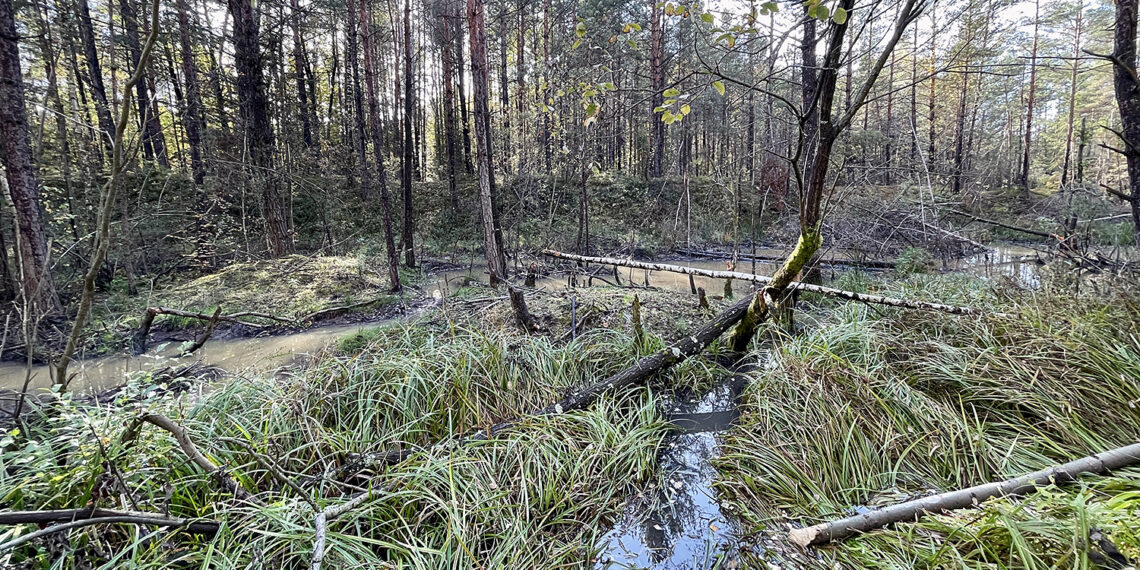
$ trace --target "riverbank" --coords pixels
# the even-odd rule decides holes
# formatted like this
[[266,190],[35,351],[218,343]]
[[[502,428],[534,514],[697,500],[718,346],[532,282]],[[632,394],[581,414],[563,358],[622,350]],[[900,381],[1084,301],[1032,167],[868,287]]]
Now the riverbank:
[[[62,401],[42,419],[4,436],[0,489],[4,510],[74,508],[93,500],[102,507],[157,512],[221,523],[216,533],[151,535],[120,526],[72,532],[65,541],[33,541],[0,561],[28,566],[110,564],[128,557],[140,568],[184,565],[309,567],[316,509],[344,504],[365,485],[388,490],[330,523],[324,563],[330,568],[349,565],[621,568],[632,537],[645,542],[645,559],[684,561],[688,553],[726,568],[775,563],[785,567],[906,566],[908,562],[966,560],[970,566],[1019,566],[1024,559],[1090,558],[1097,550],[1076,548],[1082,527],[1063,526],[1073,500],[1087,496],[1089,524],[1127,555],[1136,518],[1127,505],[1128,472],[1084,488],[1051,490],[1024,503],[1051,513],[1047,540],[1022,541],[1038,518],[1015,502],[882,531],[833,547],[803,552],[785,541],[785,529],[919,494],[973,484],[1102,449],[1140,433],[1134,378],[1140,375],[1140,312],[1135,283],[1108,277],[1078,290],[1044,270],[1029,284],[1014,271],[984,276],[920,266],[901,272],[839,271],[833,285],[858,291],[960,304],[1017,317],[953,316],[867,306],[804,294],[797,309],[802,332],[793,337],[763,328],[751,357],[760,368],[736,373],[725,368],[720,344],[652,379],[647,386],[608,395],[586,410],[525,420],[493,439],[455,447],[436,443],[530,413],[665,346],[666,340],[687,333],[727,305],[722,281],[703,283],[711,307],[703,309],[685,277],[620,273],[620,288],[579,273],[576,289],[561,286],[574,275],[548,275],[527,296],[543,333],[523,336],[500,294],[480,284],[478,268],[428,276],[420,286],[435,305],[419,314],[375,327],[338,332],[310,360],[284,369],[241,374],[218,383],[165,390],[156,376],[137,372],[111,402]],[[124,426],[143,413],[168,416],[186,428],[191,441],[257,500],[238,500],[216,478],[184,460],[181,447],[153,425],[124,440]],[[676,418],[705,412],[686,405],[734,374],[745,378],[739,405],[731,421],[689,436],[676,434]],[[659,515],[671,499],[704,501],[690,513],[717,517],[675,524]],[[988,523],[959,538],[951,531],[985,512]],[[412,450],[410,460],[386,467],[372,458]],[[637,296],[645,337],[635,334],[632,303]],[[11,526],[1,542],[29,529]],[[709,453],[685,455],[691,443]]]

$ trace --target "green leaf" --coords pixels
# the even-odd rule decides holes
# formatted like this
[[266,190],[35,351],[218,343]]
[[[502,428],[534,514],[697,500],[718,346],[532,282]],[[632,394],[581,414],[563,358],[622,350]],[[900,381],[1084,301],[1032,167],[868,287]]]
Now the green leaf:
[[662,121],[667,124],[671,124],[674,120],[674,114],[669,111],[665,111],[662,115]]
[[578,22],[575,27],[575,31],[576,35],[580,38],[585,36],[587,31],[586,25],[582,22]]
[[641,31],[642,27],[637,23],[631,23],[630,22],[629,27],[636,31]]
[[572,49],[577,49],[580,45],[582,40],[579,37],[572,45]]
[[630,39],[626,41],[630,48],[634,49],[638,49],[638,45],[636,41],[632,39]]
[[701,20],[708,24],[713,24],[714,20],[713,15],[710,13],[701,13]]
[[670,88],[664,91],[663,96],[667,98],[677,97],[681,93],[678,89],[674,88]]
[[835,11],[833,18],[836,24],[843,25],[847,20],[848,13],[843,7],[838,7]]
[[723,82],[719,80],[715,80],[712,85],[717,91],[721,96],[725,95],[725,86]]
[[816,6],[816,13],[818,18],[822,20],[826,20],[830,14],[829,9],[825,5],[819,4],[821,5]]
[[686,115],[690,114],[691,110],[691,109],[690,105],[686,104],[682,106],[680,110],[681,110],[682,115]]

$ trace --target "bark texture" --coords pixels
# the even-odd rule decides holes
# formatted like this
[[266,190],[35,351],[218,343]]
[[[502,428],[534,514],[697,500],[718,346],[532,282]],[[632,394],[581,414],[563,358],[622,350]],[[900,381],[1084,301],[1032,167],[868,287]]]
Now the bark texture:
[[1101,474],[1132,465],[1140,463],[1140,442],[1131,445],[1045,469],[1005,481],[985,484],[940,494],[888,507],[868,513],[836,521],[790,531],[788,536],[790,541],[803,547],[818,545],[874,530],[893,523],[916,521],[928,513],[938,513],[977,506],[989,498],[1022,495],[1034,492],[1038,487],[1073,482],[1083,473]]
[[50,269],[48,241],[42,216],[36,171],[33,165],[22,76],[12,0],[0,0],[0,147],[5,168],[5,183],[9,200],[14,211],[21,284],[35,315],[57,314],[61,309]]

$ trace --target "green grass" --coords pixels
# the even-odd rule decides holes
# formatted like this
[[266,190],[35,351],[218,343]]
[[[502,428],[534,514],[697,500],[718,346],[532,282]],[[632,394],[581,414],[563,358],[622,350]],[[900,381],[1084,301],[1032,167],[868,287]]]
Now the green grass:
[[[742,424],[731,433],[720,466],[721,486],[752,529],[782,535],[787,523],[809,524],[853,514],[855,507],[891,504],[916,496],[1004,479],[1096,452],[1136,442],[1140,431],[1140,304],[1135,296],[1104,297],[1058,293],[1000,293],[966,277],[942,278],[918,275],[887,288],[887,293],[910,298],[933,298],[1018,313],[1016,319],[959,317],[868,308],[849,303],[836,307],[805,333],[772,350],[773,370],[758,375],[747,392]],[[999,500],[981,508],[879,531],[821,550],[822,566],[896,568],[996,568],[1089,567],[1087,526],[1096,526],[1122,550],[1137,552],[1136,481],[1119,475],[1060,490],[1050,490],[1027,501]]]
[[[472,429],[519,416],[559,398],[567,388],[593,382],[631,362],[638,350],[625,334],[598,329],[565,344],[502,333],[488,334],[423,321],[377,329],[348,350],[290,378],[234,380],[197,401],[154,395],[137,404],[124,404],[130,394],[153,394],[148,377],[135,378],[117,408],[82,408],[65,403],[58,415],[33,425],[29,433],[12,435],[11,448],[0,456],[0,506],[13,509],[78,507],[91,502],[107,508],[127,508],[113,489],[119,472],[138,509],[224,521],[226,529],[211,540],[176,534],[154,541],[130,526],[91,527],[70,533],[64,543],[38,542],[0,557],[0,563],[42,568],[135,567],[308,567],[313,536],[311,499],[322,507],[343,501],[358,485],[393,485],[393,491],[331,524],[325,568],[366,567],[451,568],[556,567],[582,560],[619,511],[622,501],[654,473],[657,451],[667,430],[650,389],[634,390],[605,399],[588,410],[526,421],[495,440],[456,448],[434,448],[399,466],[358,473],[353,454],[412,446],[423,448]],[[220,493],[210,478],[189,464],[168,434],[149,426],[129,449],[117,443],[125,422],[140,409],[165,413],[184,424],[203,451],[267,503],[261,508],[239,505]],[[238,446],[223,441],[226,437],[242,439],[304,486],[304,497],[283,485]],[[107,462],[94,433],[112,458]]]

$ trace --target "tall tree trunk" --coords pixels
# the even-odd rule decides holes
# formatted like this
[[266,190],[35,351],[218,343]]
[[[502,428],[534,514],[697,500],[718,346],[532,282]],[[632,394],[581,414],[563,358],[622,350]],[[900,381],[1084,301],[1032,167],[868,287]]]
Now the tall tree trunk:
[[307,87],[304,60],[305,60],[301,29],[301,11],[297,0],[291,0],[293,48],[292,46],[293,69],[295,78],[298,105],[297,110],[301,122],[302,142],[305,148],[310,150],[313,146],[312,125],[310,121],[309,107],[309,95]]
[[455,107],[453,52],[454,45],[452,41],[451,29],[453,24],[451,15],[448,11],[441,19],[443,32],[443,43],[441,49],[443,84],[443,100],[444,130],[448,185],[450,202],[453,214],[458,214],[459,210],[456,174],[456,155],[459,151],[456,142]]
[[[456,29],[456,40],[457,56],[455,60],[456,68],[456,76],[458,80],[458,103],[462,134],[462,147],[465,172],[470,175],[474,172],[472,159],[470,121],[465,84],[465,65],[463,27],[459,25]],[[463,19],[457,6],[455,18],[459,21]]]
[[[525,72],[525,34],[527,22],[526,16],[528,11],[528,6],[525,0],[520,0],[517,7],[519,12],[518,17],[518,26],[516,40],[516,108],[519,137],[519,141],[526,141],[528,134],[527,124],[525,120],[526,101]],[[520,144],[518,153],[519,161],[518,173],[526,172],[527,164],[528,150],[524,144]],[[617,65],[620,69],[620,59]]]
[[1074,35],[1074,46],[1071,67],[1071,73],[1065,147],[1061,179],[1061,185],[1063,188],[1068,184],[1073,142],[1080,57],[1082,56],[1081,47],[1083,0],[1078,0],[1077,5]]
[[657,6],[655,0],[650,0],[649,6],[651,10],[651,36],[650,55],[651,95],[650,110],[652,155],[650,165],[649,178],[656,179],[662,177],[665,143],[665,123],[655,110],[663,104],[664,78],[664,34],[662,20],[662,13],[663,9]]
[[55,314],[61,310],[50,268],[48,243],[40,207],[37,178],[33,165],[19,52],[12,0],[0,0],[0,147],[5,169],[7,194],[14,211],[22,288],[35,314],[27,316],[34,320],[36,316]]
[[931,19],[930,60],[929,70],[930,75],[928,97],[928,148],[927,155],[932,167],[935,163],[936,151],[936,90],[937,43],[937,22],[936,18],[937,10],[933,1],[930,9]]
[[215,264],[216,253],[213,241],[214,225],[210,215],[211,201],[203,184],[206,172],[202,151],[202,136],[205,130],[202,103],[190,28],[189,7],[186,0],[178,0],[177,4],[182,76],[185,85],[183,115],[183,121],[187,142],[189,146],[192,177],[198,192],[194,233],[195,259],[202,267],[211,267]]
[[551,127],[550,111],[548,107],[550,99],[549,94],[552,78],[550,59],[551,39],[551,28],[550,24],[551,0],[543,0],[543,81],[544,85],[541,92],[543,97],[542,106],[543,110],[542,117],[542,143],[546,174],[549,178],[552,174]]
[[198,75],[191,37],[189,10],[186,0],[178,0],[177,4],[182,75],[185,86],[184,100],[185,104],[183,119],[187,142],[190,148],[191,169],[195,184],[202,185],[205,175],[205,166],[202,155],[201,138],[205,129]]
[[35,6],[37,22],[40,29],[39,41],[46,79],[48,84],[46,96],[53,109],[57,139],[59,144],[59,155],[61,172],[65,185],[66,200],[68,209],[68,223],[74,240],[79,243],[80,237],[76,222],[76,214],[73,204],[73,189],[71,171],[71,150],[66,110],[59,92],[59,84],[56,69],[58,55],[53,44],[53,35],[44,13],[47,7]]
[[1114,50],[1112,57],[1113,62],[1114,90],[1123,126],[1123,146],[1128,168],[1131,210],[1134,227],[1134,242],[1140,247],[1140,149],[1140,82],[1137,78],[1136,58],[1137,22],[1137,8],[1138,0],[1115,0]]
[[954,167],[952,181],[952,191],[956,194],[960,194],[962,187],[963,167],[966,133],[966,121],[968,97],[969,71],[970,62],[967,58],[961,75],[962,79],[957,116],[955,136]]
[[268,250],[271,255],[278,256],[292,253],[295,247],[285,204],[280,191],[280,178],[274,163],[274,136],[268,117],[268,108],[259,43],[259,23],[250,0],[228,0],[228,6],[234,22],[234,58],[238,74],[236,85],[250,162],[252,176],[262,188],[262,205]]
[[512,147],[511,142],[511,128],[509,96],[507,30],[508,2],[501,2],[498,30],[499,49],[501,66],[499,76],[500,113],[502,118],[502,134],[504,154],[499,166],[508,174]]
[[99,124],[101,144],[109,152],[114,129],[96,46],[88,0],[78,0],[80,33],[83,42],[89,82]]
[[404,142],[402,173],[403,210],[402,245],[404,251],[405,263],[408,267],[415,267],[414,240],[414,215],[412,186],[415,157],[417,151],[414,141],[414,129],[413,120],[416,114],[416,101],[413,86],[412,36],[410,0],[405,0],[403,24],[404,100],[403,128]]
[[370,201],[372,196],[372,173],[366,162],[366,144],[365,113],[363,101],[363,92],[360,81],[357,31],[359,18],[355,0],[347,0],[348,17],[346,27],[346,71],[349,75],[346,81],[346,97],[351,98],[353,107],[353,143],[356,156],[356,161],[360,168],[361,188],[362,199],[366,202]]
[[[161,131],[155,129],[158,127],[157,118],[152,114],[148,85],[145,74],[144,79],[136,84],[136,100],[140,130],[142,134],[142,146],[144,157],[148,160],[154,160],[165,167],[169,166],[164,146],[161,140]],[[133,0],[120,0],[120,13],[122,17],[122,24],[132,70],[137,68],[140,60],[141,52],[137,14],[137,9]]]
[[1030,155],[1032,144],[1032,134],[1035,100],[1037,69],[1037,61],[1040,0],[1035,0],[1034,30],[1029,64],[1030,68],[1030,79],[1029,83],[1025,118],[1024,143],[1021,168],[1019,178],[1019,184],[1022,188],[1023,192],[1028,193],[1030,185],[1029,181]]
[[376,79],[369,13],[368,0],[361,0],[359,8],[360,33],[363,41],[365,85],[367,90],[369,114],[369,123],[377,172],[377,178],[380,191],[382,213],[388,264],[389,279],[392,291],[399,291],[401,287],[398,269],[398,254],[393,234],[390,198],[388,189],[384,162],[386,153],[384,148],[379,106],[377,96],[378,88]]
[[492,284],[506,278],[506,263],[502,245],[501,229],[498,224],[498,216],[492,154],[489,102],[489,83],[483,0],[467,0],[467,16],[471,58],[478,171],[484,247]]
[[808,14],[804,19],[801,42],[801,100],[803,117],[801,118],[802,148],[802,181],[810,178],[813,165],[813,156],[818,142],[820,114],[815,100],[819,86],[817,70],[816,45],[817,38],[816,19]]

